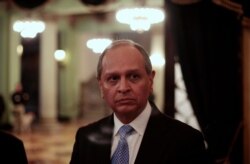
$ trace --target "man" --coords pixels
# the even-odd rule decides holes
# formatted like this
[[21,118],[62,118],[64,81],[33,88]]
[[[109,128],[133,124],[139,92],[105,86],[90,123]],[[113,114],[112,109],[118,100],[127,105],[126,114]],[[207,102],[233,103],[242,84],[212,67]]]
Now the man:
[[5,125],[4,124],[6,123],[3,123],[3,117],[6,109],[5,108],[5,103],[4,98],[0,93],[0,129],[4,129]]
[[[3,129],[1,130],[0,131],[0,163],[20,164],[28,164],[28,162],[24,146],[22,140],[21,140]],[[0,118],[2,117],[4,112],[5,112],[5,103],[2,96],[0,95],[1,98],[0,101],[3,109],[0,110]]]
[[[102,97],[113,111],[113,114],[96,122],[81,128],[77,131],[76,138],[70,163],[73,164],[97,164],[120,163],[124,164],[124,162],[113,162],[114,157],[119,146],[121,134],[119,129],[124,125],[130,125],[133,129],[124,142],[127,142],[129,154],[128,158],[129,164],[202,164],[207,163],[206,154],[203,137],[200,132],[185,124],[171,118],[161,113],[149,98],[153,91],[153,80],[155,75],[148,54],[140,45],[129,40],[119,40],[114,42],[101,54],[97,69],[97,77]],[[120,155],[126,154],[124,150]]]
[[[20,133],[27,129],[24,125],[24,118],[26,114],[25,107],[28,101],[29,101],[29,97],[28,93],[25,92],[24,93],[22,84],[18,83],[16,86],[15,91],[12,93],[11,98],[12,102],[14,106],[13,114],[14,118],[14,131]],[[30,116],[28,120],[32,120],[30,118]],[[32,115],[28,115],[31,116],[32,118]]]
[[13,135],[8,133],[9,132],[1,131],[0,129],[0,163],[19,164],[28,164],[28,162],[24,146],[22,140],[21,140]]

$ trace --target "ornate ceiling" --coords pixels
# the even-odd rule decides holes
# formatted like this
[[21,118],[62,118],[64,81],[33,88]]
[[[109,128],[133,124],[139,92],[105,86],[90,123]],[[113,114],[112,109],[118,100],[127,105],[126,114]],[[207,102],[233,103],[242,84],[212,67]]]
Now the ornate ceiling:
[[[99,13],[111,12],[123,7],[127,7],[134,6],[143,5],[155,7],[162,7],[164,4],[164,0],[37,0],[38,6],[36,7],[28,7],[31,6],[36,1],[32,0],[6,0],[12,8],[19,10],[24,10],[24,12],[35,12],[37,11],[48,14],[61,15],[78,15],[82,14]],[[44,2],[46,3],[41,3]],[[27,6],[26,8],[24,7]]]

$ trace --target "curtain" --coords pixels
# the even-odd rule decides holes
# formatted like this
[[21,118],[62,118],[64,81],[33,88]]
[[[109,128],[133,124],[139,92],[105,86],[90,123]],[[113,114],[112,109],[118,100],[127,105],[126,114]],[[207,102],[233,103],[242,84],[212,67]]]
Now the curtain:
[[241,21],[239,15],[234,12],[219,6],[209,1],[198,1],[188,4],[177,4],[169,0],[165,0],[165,6],[167,17],[167,22],[165,27],[166,45],[167,52],[175,52],[166,56],[168,65],[168,57],[172,55],[180,63],[184,80],[189,98],[198,121],[207,143],[208,149],[216,163],[224,163],[227,159],[231,163],[242,163],[242,86],[240,41],[241,31]]

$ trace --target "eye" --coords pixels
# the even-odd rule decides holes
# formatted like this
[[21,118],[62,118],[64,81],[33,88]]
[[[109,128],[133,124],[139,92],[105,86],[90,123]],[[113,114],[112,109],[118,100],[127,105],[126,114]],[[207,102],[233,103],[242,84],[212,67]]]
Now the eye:
[[139,80],[140,77],[139,74],[133,74],[135,73],[132,74],[129,76],[130,80],[134,82],[138,80]]
[[107,79],[107,82],[112,84],[116,83],[119,79],[119,76],[113,75],[111,77],[110,75]]

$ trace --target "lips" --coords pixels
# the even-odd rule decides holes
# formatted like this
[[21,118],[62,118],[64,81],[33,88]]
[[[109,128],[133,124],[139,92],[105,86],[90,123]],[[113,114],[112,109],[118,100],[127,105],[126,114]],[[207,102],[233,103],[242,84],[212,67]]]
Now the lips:
[[132,104],[133,103],[134,104],[135,103],[135,99],[128,98],[124,98],[122,99],[116,100],[116,103],[119,104]]

